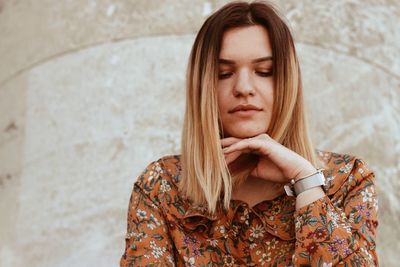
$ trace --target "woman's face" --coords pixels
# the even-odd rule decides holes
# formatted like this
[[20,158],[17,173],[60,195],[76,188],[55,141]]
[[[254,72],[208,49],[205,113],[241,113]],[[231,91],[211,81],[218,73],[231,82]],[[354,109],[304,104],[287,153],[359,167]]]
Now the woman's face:
[[221,49],[219,57],[219,79],[217,87],[218,97],[218,104],[224,132],[224,137],[229,137],[246,138],[258,135],[262,133],[266,133],[271,120],[274,92],[274,83],[272,73],[272,51],[267,30],[258,25],[230,29],[225,32],[223,36]]

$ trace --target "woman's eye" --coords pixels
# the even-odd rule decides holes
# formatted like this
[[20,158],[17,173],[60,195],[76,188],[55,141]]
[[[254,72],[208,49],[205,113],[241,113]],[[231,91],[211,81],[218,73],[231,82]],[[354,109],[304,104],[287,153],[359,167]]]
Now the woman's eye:
[[259,76],[264,77],[269,77],[273,75],[273,72],[271,71],[267,71],[269,72],[256,72]]
[[219,79],[224,79],[228,78],[233,74],[231,73],[221,73],[218,75]]

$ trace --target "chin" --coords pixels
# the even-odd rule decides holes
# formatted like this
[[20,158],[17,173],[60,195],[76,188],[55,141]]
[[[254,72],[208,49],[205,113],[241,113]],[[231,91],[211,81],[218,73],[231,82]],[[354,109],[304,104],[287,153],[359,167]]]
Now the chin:
[[254,129],[248,128],[246,129],[236,129],[231,131],[227,131],[225,135],[225,137],[234,137],[242,139],[246,138],[250,138],[267,132],[267,129],[263,129],[257,128]]

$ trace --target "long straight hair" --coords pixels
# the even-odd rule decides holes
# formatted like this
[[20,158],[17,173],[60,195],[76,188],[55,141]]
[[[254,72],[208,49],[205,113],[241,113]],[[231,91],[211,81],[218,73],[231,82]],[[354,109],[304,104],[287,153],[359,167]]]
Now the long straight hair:
[[222,128],[220,123],[216,89],[218,81],[218,59],[224,32],[231,28],[255,25],[262,25],[267,31],[271,41],[273,61],[273,77],[275,82],[272,118],[267,132],[273,139],[302,156],[315,165],[316,157],[312,143],[310,139],[305,117],[300,69],[292,36],[288,27],[284,20],[270,3],[262,1],[250,2],[233,2],[225,5],[209,17],[202,26],[196,37],[190,54],[186,76],[186,107],[183,127],[181,149],[182,178],[179,184],[179,190],[196,204],[202,205],[206,204],[210,213],[214,213],[221,198],[223,199],[223,207],[228,209],[231,198],[231,193],[235,179],[234,175],[247,175],[251,173],[231,174],[226,164],[220,141]]

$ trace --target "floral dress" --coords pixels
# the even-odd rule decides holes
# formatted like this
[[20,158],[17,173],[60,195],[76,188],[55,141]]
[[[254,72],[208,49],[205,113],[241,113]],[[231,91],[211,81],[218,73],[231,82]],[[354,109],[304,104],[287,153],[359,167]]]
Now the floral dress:
[[252,207],[239,200],[232,200],[229,210],[218,209],[214,215],[209,214],[204,206],[197,206],[177,192],[181,177],[180,156],[166,156],[150,164],[140,176],[134,186],[129,205],[125,251],[120,261],[120,267],[135,266],[292,266],[378,266],[376,250],[376,235],[378,202],[374,183],[375,177],[362,160],[352,156],[317,150],[319,158],[323,160],[327,167],[323,172],[328,182],[324,188],[327,195],[295,211],[296,198],[283,194],[272,200],[265,200]]

